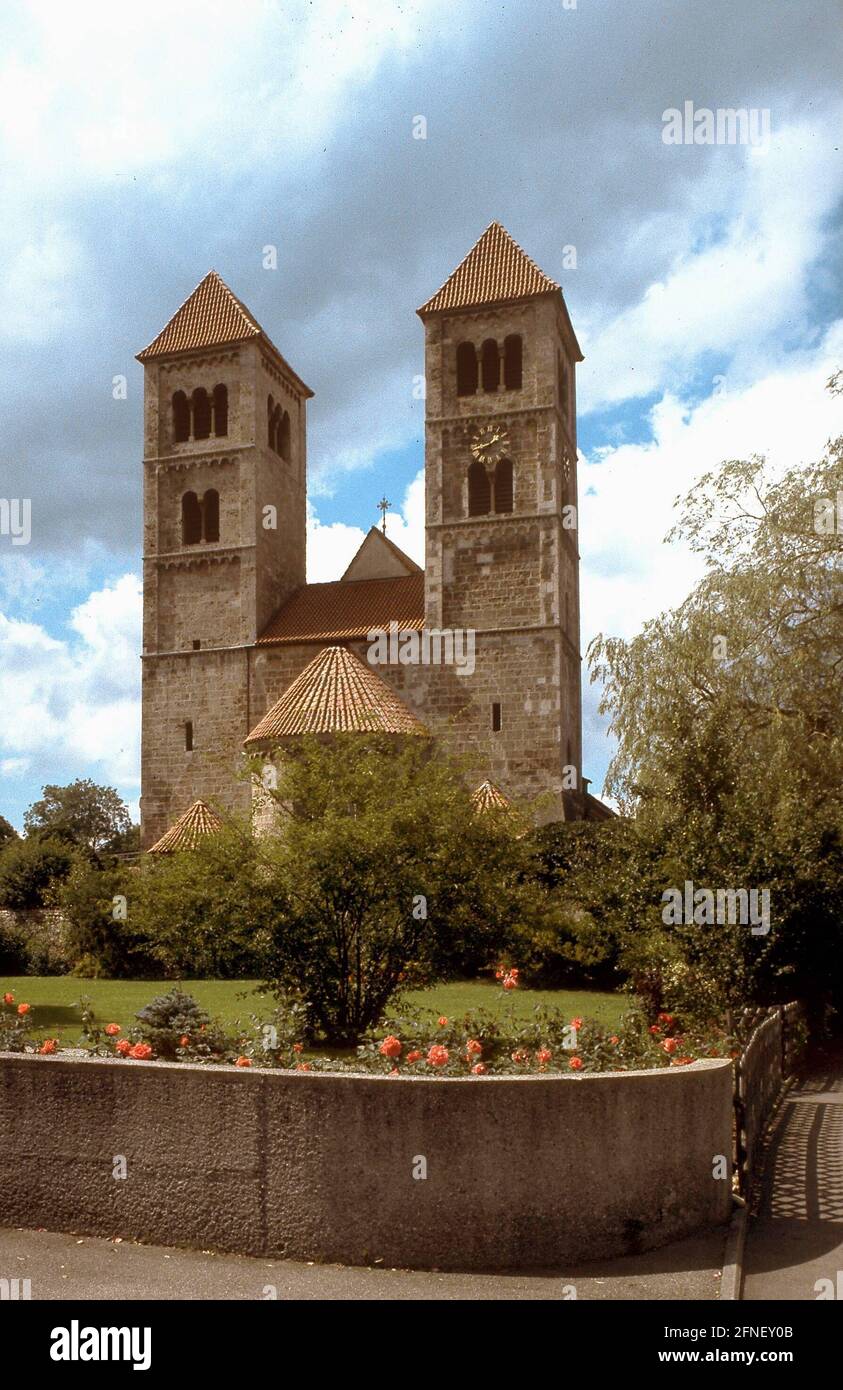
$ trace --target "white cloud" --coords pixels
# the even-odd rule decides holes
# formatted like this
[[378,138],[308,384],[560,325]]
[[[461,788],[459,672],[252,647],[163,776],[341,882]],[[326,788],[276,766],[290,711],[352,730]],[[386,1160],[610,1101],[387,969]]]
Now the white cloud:
[[[365,538],[366,532],[361,528],[339,523],[322,524],[311,506],[309,510],[307,541],[307,581],[313,583],[339,579]],[[401,512],[387,512],[387,533],[390,539],[420,565],[424,565],[424,473],[422,469],[407,488]]]
[[[649,227],[636,226],[631,234],[637,249],[643,237],[658,238],[669,216],[671,242],[675,242],[678,222],[683,231],[670,272],[660,281],[650,283],[640,299],[621,312],[601,310],[580,325],[586,360],[580,370],[580,409],[586,411],[671,388],[681,390],[704,353],[731,358],[730,375],[752,382],[762,368],[782,360],[784,339],[812,330],[807,286],[812,268],[822,255],[828,235],[827,219],[840,194],[827,168],[830,132],[793,124],[775,133],[769,151],[735,147],[717,148],[707,170],[687,190],[688,204],[660,214]],[[722,161],[744,160],[744,178],[738,183],[724,179]],[[679,146],[672,152],[680,162],[690,152]]]
[[0,615],[0,751],[3,775],[13,777],[31,769],[46,781],[61,781],[63,775],[97,777],[125,788],[136,788],[139,782],[141,585],[138,577],[129,574],[93,594],[73,610],[68,625],[73,635],[64,641],[51,636],[38,624]]

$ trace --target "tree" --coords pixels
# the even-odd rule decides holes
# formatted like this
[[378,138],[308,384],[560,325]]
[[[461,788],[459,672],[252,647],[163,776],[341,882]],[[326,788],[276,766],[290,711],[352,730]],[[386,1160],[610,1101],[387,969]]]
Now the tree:
[[67,877],[73,862],[73,851],[64,841],[53,838],[30,838],[24,840],[16,839],[8,843],[0,855],[0,906],[12,909],[40,908],[51,905],[53,892],[57,883]]
[[32,804],[23,817],[26,833],[64,838],[94,853],[110,849],[131,831],[132,825],[128,810],[115,789],[98,785],[89,779],[79,779],[66,786],[49,785],[44,787],[42,799]]
[[[652,898],[627,955],[661,960],[666,988],[685,989],[695,977],[709,1006],[832,992],[843,1002],[843,579],[843,525],[827,526],[828,503],[837,501],[843,475],[843,439],[837,439],[820,461],[773,479],[763,458],[728,461],[701,479],[684,501],[673,536],[683,536],[706,557],[706,574],[680,607],[653,620],[630,642],[599,636],[589,649],[593,678],[604,681],[603,706],[619,744],[606,783],[627,813],[635,816],[639,840],[658,861]],[[688,881],[699,887],[769,890],[772,920],[770,933],[752,934],[749,926],[726,922],[664,924],[660,892]]]
[[520,843],[512,818],[473,815],[468,794],[456,768],[432,752],[426,740],[412,739],[400,744],[384,735],[335,735],[328,741],[305,739],[283,758],[278,790],[270,792],[283,821],[278,835],[261,843],[263,882],[272,907],[265,979],[277,996],[299,998],[306,1007],[309,1033],[339,1045],[351,1045],[380,1018],[398,988],[425,982],[454,962],[456,944],[472,935],[474,958],[489,961],[512,937],[515,925],[531,907],[523,873],[529,851]]
[[4,817],[0,814],[0,852],[9,843],[19,838],[17,832],[12,824]]

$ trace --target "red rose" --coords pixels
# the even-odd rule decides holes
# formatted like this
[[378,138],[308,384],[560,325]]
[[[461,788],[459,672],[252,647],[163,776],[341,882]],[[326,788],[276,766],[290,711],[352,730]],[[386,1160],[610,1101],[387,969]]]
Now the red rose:
[[151,1058],[153,1054],[153,1048],[148,1044],[140,1042],[131,1046],[127,1055],[136,1060],[147,1060]]
[[509,973],[503,980],[503,986],[504,990],[511,991],[517,987],[517,980],[513,974]]
[[438,1019],[438,1026],[443,1027],[448,1026],[448,1019],[444,1016],[440,1016]]
[[402,1051],[402,1043],[395,1035],[388,1035],[382,1042],[379,1048],[379,1052],[385,1057],[393,1059],[399,1057]]
[[484,1075],[488,1072],[486,1066],[481,1062],[477,1062],[471,1069],[472,1074],[477,1075]]
[[406,1062],[411,1063],[418,1061],[422,1056],[422,1052],[418,1050],[413,1050],[407,1054]]
[[658,1014],[658,1022],[667,1026],[671,1025],[674,1021],[674,1016],[668,1013],[663,1012]]
[[466,1046],[466,1051],[468,1055],[475,1055],[479,1056],[482,1052],[482,1045],[477,1039],[468,1039]]
[[573,1018],[571,1022],[570,1026],[578,1030],[582,1027],[583,1022],[582,1018]]
[[251,1059],[245,1056],[240,1056],[236,1059],[235,1066],[240,1067],[250,1067],[252,1063]]
[[400,1072],[398,1068],[394,1068],[387,1074],[391,1077],[395,1077],[400,1075]]
[[662,1048],[668,1053],[672,1053],[676,1051],[679,1045],[677,1040],[673,1038],[665,1038],[661,1044]]
[[303,1045],[300,1041],[293,1044],[293,1051],[300,1054],[303,1050]]
[[525,1063],[529,1058],[529,1053],[521,1050],[516,1050],[510,1055],[514,1063]]
[[128,1039],[122,1039],[116,1043],[115,1048],[116,1052],[122,1056],[127,1056],[131,1050],[132,1044]]
[[4,993],[4,1002],[6,1005],[10,1005],[14,1003],[14,995],[11,993]]
[[578,1070],[582,1068],[583,1064],[582,1060],[578,1057],[574,1056],[569,1061],[569,1066],[571,1069]]
[[539,1065],[543,1066],[550,1062],[552,1058],[552,1051],[546,1048],[540,1048],[536,1053],[536,1059]]
[[23,1016],[30,1012],[31,1006],[29,1003],[22,1003],[18,1005],[17,1010],[18,1015]]
[[447,1064],[449,1060],[449,1053],[447,1048],[441,1045],[432,1045],[428,1053],[427,1060],[430,1065],[437,1067],[443,1066]]
[[610,1043],[617,1045],[619,1043],[619,1039],[617,1035],[612,1035],[609,1039]]
[[189,1039],[188,1035],[181,1036],[179,1045],[183,1048],[188,1047],[189,1043]]
[[104,1032],[108,1036],[115,1036],[121,1032],[120,1026],[115,1023],[110,1023],[105,1026]]
[[310,1064],[306,1062],[298,1064],[297,1063],[296,1070],[300,1072],[309,1072],[311,1069]]
[[39,1054],[47,1055],[55,1053],[57,1048],[57,1040],[53,1039],[49,1039],[44,1041],[39,1049]]
[[658,1025],[654,1024],[649,1027],[649,1033],[654,1036],[660,1036],[661,1030]]

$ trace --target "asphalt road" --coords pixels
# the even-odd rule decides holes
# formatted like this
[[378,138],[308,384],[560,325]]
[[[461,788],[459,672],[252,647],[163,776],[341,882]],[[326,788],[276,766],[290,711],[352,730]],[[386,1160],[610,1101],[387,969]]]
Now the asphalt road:
[[0,1229],[0,1278],[30,1280],[32,1300],[252,1300],[276,1297],[280,1300],[561,1300],[575,1296],[581,1300],[718,1299],[725,1227],[645,1254],[612,1261],[594,1262],[559,1272],[531,1275],[461,1274],[309,1264],[175,1249],[42,1231]]

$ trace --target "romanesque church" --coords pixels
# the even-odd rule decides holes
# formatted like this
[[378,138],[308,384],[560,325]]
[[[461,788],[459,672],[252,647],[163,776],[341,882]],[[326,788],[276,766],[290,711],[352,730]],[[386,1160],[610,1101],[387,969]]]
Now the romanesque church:
[[[499,223],[492,223],[454,272],[417,312],[424,327],[426,402],[426,554],[424,571],[374,526],[341,578],[309,585],[305,578],[307,408],[313,394],[246,307],[212,270],[137,358],[144,366],[144,582],[141,843],[155,845],[197,799],[222,813],[249,810],[249,784],[236,775],[246,753],[302,732],[367,728],[428,733],[471,760],[477,778],[509,798],[539,800],[542,819],[610,815],[582,781],[575,370],[581,355],[560,287],[540,270]],[[397,630],[406,633],[472,632],[475,649],[472,673],[441,661],[370,663],[371,632]]]

